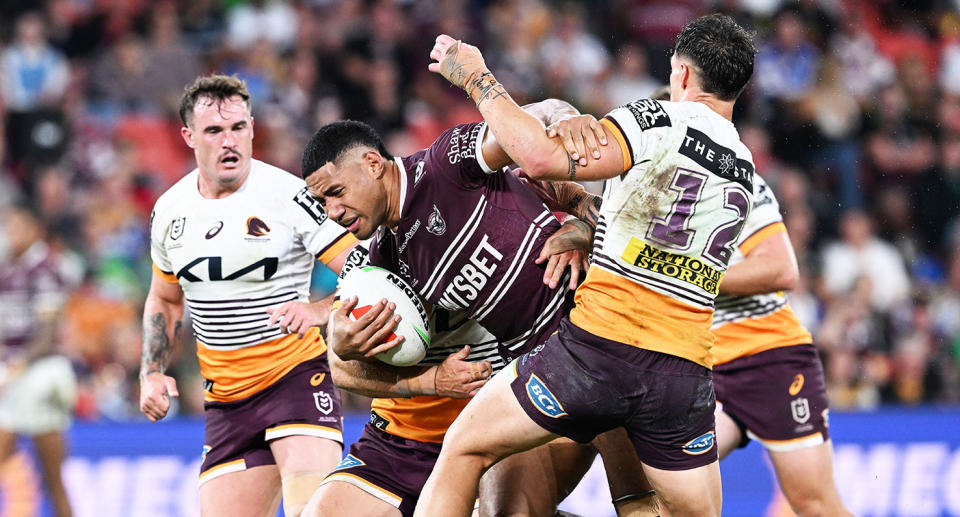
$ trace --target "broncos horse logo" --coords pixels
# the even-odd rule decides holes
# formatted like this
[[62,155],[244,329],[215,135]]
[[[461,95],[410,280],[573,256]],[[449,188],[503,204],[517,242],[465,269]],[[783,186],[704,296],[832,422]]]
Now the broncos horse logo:
[[270,232],[270,228],[258,217],[249,217],[246,222],[247,228],[247,235],[258,237],[265,236]]

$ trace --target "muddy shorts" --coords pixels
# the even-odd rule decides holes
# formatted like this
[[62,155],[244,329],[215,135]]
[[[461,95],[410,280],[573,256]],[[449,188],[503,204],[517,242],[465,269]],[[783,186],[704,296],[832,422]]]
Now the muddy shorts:
[[674,356],[635,347],[595,336],[564,319],[557,334],[511,364],[515,377],[511,384],[514,394],[529,417],[546,430],[586,444],[603,431],[625,426],[641,461],[655,468],[666,470],[686,470],[710,464],[718,458],[715,442],[714,417],[715,402],[710,370],[693,362]]

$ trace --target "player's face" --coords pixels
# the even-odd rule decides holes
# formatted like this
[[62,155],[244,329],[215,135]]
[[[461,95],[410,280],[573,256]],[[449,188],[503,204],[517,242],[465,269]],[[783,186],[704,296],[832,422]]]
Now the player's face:
[[361,150],[355,150],[343,158],[339,167],[329,162],[306,178],[306,182],[311,195],[317,199],[326,211],[329,217],[352,233],[361,240],[371,237],[385,219],[386,198],[383,184],[376,174],[371,174],[368,169],[369,165]]
[[194,108],[191,124],[181,130],[185,142],[193,149],[202,180],[218,191],[235,189],[241,185],[249,173],[251,164],[253,132],[253,121],[247,105],[240,96],[234,96],[229,99],[219,102],[202,98],[198,100]]

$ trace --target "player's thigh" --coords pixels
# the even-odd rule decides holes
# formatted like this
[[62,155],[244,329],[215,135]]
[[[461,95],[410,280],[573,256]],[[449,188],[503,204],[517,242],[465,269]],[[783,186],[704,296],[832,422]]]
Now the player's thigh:
[[740,445],[744,439],[742,431],[735,421],[723,410],[719,403],[715,412],[717,441],[719,458],[722,460]]
[[342,444],[334,440],[312,436],[294,435],[272,440],[269,445],[280,472],[282,478],[296,473],[311,472],[322,473],[324,478],[340,462],[343,449]]
[[367,492],[358,487],[344,481],[333,480],[322,485],[314,494],[302,513],[302,517],[335,517],[349,515],[354,515],[368,517],[402,517],[399,509]]
[[650,483],[647,479],[635,449],[625,429],[620,427],[601,434],[592,442],[601,456],[608,482],[611,499],[619,517],[653,517],[659,515],[658,501]]
[[555,434],[549,432],[538,425],[526,414],[515,397],[510,385],[513,379],[512,368],[508,366],[495,376],[475,397],[465,408],[450,427],[444,439],[441,461],[456,455],[471,455],[483,458],[488,466],[507,456],[538,446],[557,438]]
[[596,449],[588,444],[581,444],[566,438],[558,438],[550,442],[504,459],[491,468],[480,480],[480,516],[514,515],[553,516],[557,506],[576,486],[590,467],[596,455]]
[[275,515],[281,499],[281,486],[279,472],[275,465],[263,465],[219,476],[204,482],[199,488],[199,497],[201,517],[271,517]]
[[720,515],[722,501],[719,462],[714,461],[706,465],[686,470],[668,470],[658,469],[643,463],[644,472],[660,499],[661,516],[666,517],[716,517]]
[[792,508],[802,515],[848,515],[843,509],[833,476],[833,464],[832,443],[827,441],[814,446],[790,451],[768,451],[775,468],[782,489]]

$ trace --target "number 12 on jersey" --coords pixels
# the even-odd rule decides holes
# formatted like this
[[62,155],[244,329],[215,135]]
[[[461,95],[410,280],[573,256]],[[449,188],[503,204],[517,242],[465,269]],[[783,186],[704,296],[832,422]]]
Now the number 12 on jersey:
[[694,242],[696,232],[712,229],[702,253],[703,257],[721,268],[725,268],[732,255],[750,206],[749,196],[743,187],[737,184],[723,186],[722,194],[723,208],[733,212],[735,216],[718,225],[695,228],[689,228],[696,213],[703,209],[704,195],[703,191],[710,174],[677,167],[669,189],[677,194],[677,198],[666,216],[654,219],[648,228],[646,235],[647,239],[675,251],[688,251]]

